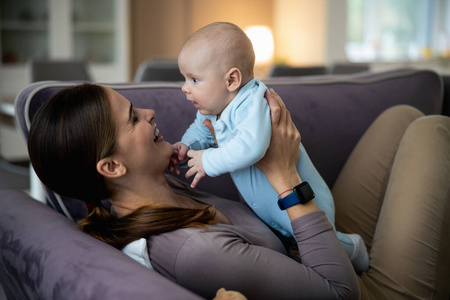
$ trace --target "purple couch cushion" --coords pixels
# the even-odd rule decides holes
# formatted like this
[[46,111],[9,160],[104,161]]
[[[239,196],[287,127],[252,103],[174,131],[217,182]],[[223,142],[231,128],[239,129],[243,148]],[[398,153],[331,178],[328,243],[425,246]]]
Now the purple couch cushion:
[[118,250],[79,231],[71,221],[43,204],[32,199],[24,193],[13,190],[0,190],[0,205],[2,209],[0,220],[0,280],[8,299],[155,299],[202,299],[197,296],[129,258]]

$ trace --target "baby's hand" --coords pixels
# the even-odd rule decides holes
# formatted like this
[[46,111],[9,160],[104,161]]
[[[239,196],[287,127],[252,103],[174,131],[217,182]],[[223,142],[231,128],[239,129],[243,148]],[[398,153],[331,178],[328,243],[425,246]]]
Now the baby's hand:
[[189,151],[189,147],[186,145],[180,142],[173,144],[172,147],[174,150],[174,155],[177,160],[178,160],[179,164],[185,163],[188,159],[186,156],[187,152]]
[[202,155],[204,151],[204,150],[197,151],[191,150],[187,151],[187,156],[191,159],[188,161],[188,165],[190,168],[186,173],[186,178],[188,178],[195,174],[194,180],[193,181],[191,185],[192,188],[196,188],[195,187],[200,180],[202,178],[206,176],[206,172],[204,170],[202,163]]
[[182,143],[176,143],[172,145],[173,152],[169,165],[169,171],[174,172],[179,176],[180,172],[178,168],[179,165],[184,163],[189,159],[186,155],[187,151],[190,150],[188,146]]

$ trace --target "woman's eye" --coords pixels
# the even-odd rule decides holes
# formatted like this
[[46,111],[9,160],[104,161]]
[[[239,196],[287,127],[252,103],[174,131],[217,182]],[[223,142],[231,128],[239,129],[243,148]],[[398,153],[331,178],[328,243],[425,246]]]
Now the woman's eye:
[[136,116],[134,116],[133,119],[133,123],[136,123],[138,121],[138,117]]

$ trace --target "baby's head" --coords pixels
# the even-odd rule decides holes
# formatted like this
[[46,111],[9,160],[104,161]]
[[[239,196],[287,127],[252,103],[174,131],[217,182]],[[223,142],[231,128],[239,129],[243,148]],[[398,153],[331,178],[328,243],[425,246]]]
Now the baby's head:
[[190,35],[183,46],[180,54],[188,48],[193,47],[197,50],[201,47],[206,47],[205,50],[208,50],[210,55],[201,57],[205,62],[210,64],[214,64],[218,67],[217,72],[221,72],[224,74],[234,67],[238,68],[242,72],[243,80],[243,85],[253,78],[253,72],[255,61],[254,49],[250,40],[242,29],[232,23],[222,22],[217,22],[209,24]]
[[[189,36],[182,48],[178,60],[179,68],[186,80],[183,90],[186,94],[189,100],[193,102],[202,114],[210,114],[219,115],[221,112],[236,95],[240,88],[253,78],[253,71],[255,60],[255,56],[252,44],[250,40],[244,32],[237,26],[231,23],[217,22],[208,25],[200,29]],[[215,97],[216,99],[206,99],[206,97]]]

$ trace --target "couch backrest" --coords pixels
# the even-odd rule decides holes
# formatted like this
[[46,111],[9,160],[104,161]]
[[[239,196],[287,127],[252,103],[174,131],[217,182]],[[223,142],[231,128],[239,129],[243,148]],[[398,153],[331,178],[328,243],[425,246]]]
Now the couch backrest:
[[[282,97],[291,113],[293,119],[302,136],[302,141],[311,159],[327,183],[331,187],[352,150],[362,135],[374,119],[384,110],[397,104],[407,104],[415,107],[427,114],[440,114],[442,110],[442,81],[439,75],[431,71],[421,70],[396,70],[391,72],[375,73],[365,73],[341,76],[291,77],[270,78],[264,81],[268,87],[272,87]],[[165,139],[172,143],[178,141],[195,116],[196,110],[181,91],[182,82],[169,83],[165,82],[146,82],[142,83],[106,84],[130,100],[135,107],[155,109],[156,113],[156,122]],[[26,87],[16,98],[16,106],[17,122],[23,135],[27,138],[30,122],[40,105],[62,88],[79,84],[79,82],[39,82]],[[228,175],[223,175],[218,178],[204,178],[197,188],[231,199],[239,199],[238,193]],[[85,215],[84,204],[77,200],[64,198],[60,199],[48,190],[50,204],[63,213],[63,202],[71,215],[76,219]]]
[[349,155],[361,136],[377,116],[386,109],[395,105],[406,104],[417,108],[426,114],[442,114],[443,100],[443,86],[441,77],[433,71],[408,69],[399,69],[386,72],[374,73],[361,73],[352,75],[299,77],[295,78],[283,77],[264,80],[266,85],[275,89],[285,102],[302,136],[302,141],[312,161],[328,185],[332,187],[338,175]]

